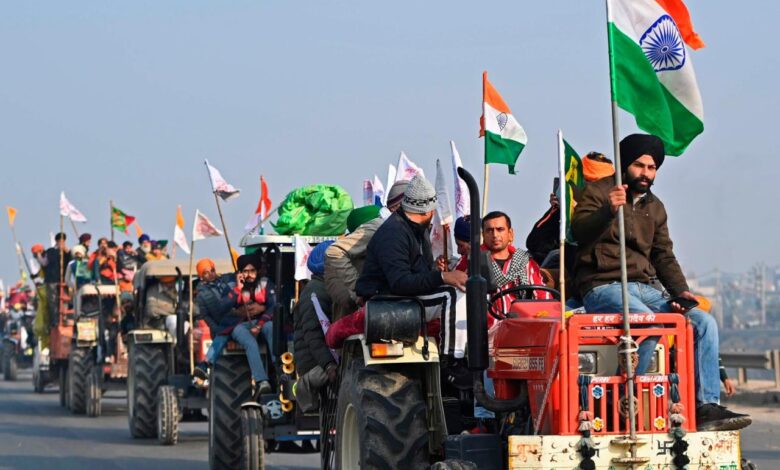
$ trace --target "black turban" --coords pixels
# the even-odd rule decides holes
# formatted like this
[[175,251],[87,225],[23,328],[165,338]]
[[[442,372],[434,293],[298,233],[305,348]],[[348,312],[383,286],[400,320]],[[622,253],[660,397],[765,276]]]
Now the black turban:
[[238,257],[236,261],[237,269],[239,272],[244,270],[248,265],[252,265],[256,270],[260,270],[262,260],[259,255],[253,253],[251,254],[245,254]]
[[665,158],[665,150],[663,141],[654,135],[640,134],[633,134],[624,138],[620,143],[621,171],[625,173],[629,165],[643,155],[648,155],[652,157],[658,170],[660,168]]

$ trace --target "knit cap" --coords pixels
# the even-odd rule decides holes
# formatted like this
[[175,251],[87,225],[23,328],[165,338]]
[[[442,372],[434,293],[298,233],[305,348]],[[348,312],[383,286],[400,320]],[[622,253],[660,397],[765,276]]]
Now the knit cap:
[[391,187],[388,193],[386,202],[386,206],[390,207],[399,203],[403,201],[404,194],[409,184],[409,180],[399,180],[394,183]]
[[437,199],[436,191],[433,185],[424,177],[417,173],[410,182],[404,194],[404,198],[401,204],[401,206],[406,213],[423,214],[435,210]]

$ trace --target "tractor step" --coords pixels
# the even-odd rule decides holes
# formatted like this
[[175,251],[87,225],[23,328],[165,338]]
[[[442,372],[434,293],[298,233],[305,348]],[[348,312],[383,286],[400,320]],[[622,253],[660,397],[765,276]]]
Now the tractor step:
[[651,459],[650,457],[618,457],[611,459],[612,464],[613,463],[625,465],[635,465],[649,463]]
[[626,437],[624,438],[620,438],[611,440],[610,443],[614,445],[623,446],[630,446],[635,444],[639,446],[644,445],[650,442],[646,440],[637,439],[633,439]]

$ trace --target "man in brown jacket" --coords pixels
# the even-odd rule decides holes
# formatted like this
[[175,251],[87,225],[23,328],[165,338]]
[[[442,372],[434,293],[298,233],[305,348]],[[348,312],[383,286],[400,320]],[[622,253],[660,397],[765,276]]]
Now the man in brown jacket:
[[[677,302],[671,301],[650,285],[651,279],[656,277],[673,298],[695,300],[673,251],[673,245],[667,225],[667,215],[664,205],[650,189],[665,157],[663,142],[656,135],[632,134],[620,142],[621,166],[625,184],[617,187],[609,177],[587,184],[572,220],[572,232],[579,246],[575,267],[575,282],[588,313],[611,313],[623,311],[620,262],[620,249],[617,213],[620,206],[624,207],[629,299],[630,313],[673,312],[685,314],[694,326],[697,429],[702,430],[731,430],[743,428],[752,422],[748,416],[734,413],[719,405],[720,391],[719,368],[719,345],[717,324],[712,316],[697,308],[685,309]],[[644,374],[652,359],[658,337],[649,337],[639,345],[639,360],[636,375]]]

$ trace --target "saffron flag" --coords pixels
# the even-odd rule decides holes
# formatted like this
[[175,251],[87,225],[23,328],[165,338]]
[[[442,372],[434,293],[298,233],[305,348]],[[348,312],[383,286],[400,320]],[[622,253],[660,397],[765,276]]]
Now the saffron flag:
[[7,211],[9,223],[10,226],[13,226],[17,212],[18,211],[14,208],[9,206],[7,206]]
[[470,195],[467,187],[465,181],[460,178],[457,170],[463,166],[459,153],[455,145],[454,141],[450,141],[451,149],[453,173],[454,178],[455,198],[455,217],[458,218],[465,216],[470,215]]
[[240,191],[228,183],[217,169],[209,164],[208,160],[205,160],[209,175],[213,192],[225,201],[233,199],[239,196]]
[[196,210],[193,225],[193,229],[192,240],[195,241],[203,240],[207,238],[223,236],[223,234],[208,218],[208,217]]
[[612,98],[618,106],[633,115],[639,128],[662,139],[668,155],[681,155],[696,136],[703,132],[703,107],[690,55],[685,45],[697,50],[705,45],[694,31],[688,10],[681,0],[609,0],[608,34],[610,51],[611,89]]
[[520,125],[503,99],[487,79],[487,72],[483,72],[483,114],[480,120],[480,136],[485,138],[485,164],[494,163],[507,164],[510,174],[514,174],[516,161],[527,143],[527,137],[525,131]]
[[130,226],[135,221],[135,217],[127,214],[116,207],[112,206],[111,209],[111,226],[116,229],[122,231],[127,234]]
[[174,229],[174,241],[179,248],[186,253],[190,255],[190,250],[187,242],[186,237],[184,230],[184,226],[185,224],[180,204],[177,208],[176,222]]
[[140,238],[143,234],[143,231],[139,224],[136,222],[132,225],[134,225],[136,233],[136,236]]
[[396,173],[395,180],[396,181],[406,180],[409,181],[418,173],[424,177],[424,171],[420,168],[406,156],[406,154],[402,151],[399,156],[399,160]]
[[254,214],[245,227],[246,230],[252,230],[259,226],[260,228],[259,233],[263,233],[262,222],[268,217],[271,212],[272,201],[269,196],[269,190],[266,181],[262,175],[260,178],[261,187],[260,198]]
[[70,202],[66,197],[64,191],[61,194],[59,208],[60,206],[60,214],[64,217],[69,217],[72,221],[84,223],[88,221],[85,216],[76,208]]

